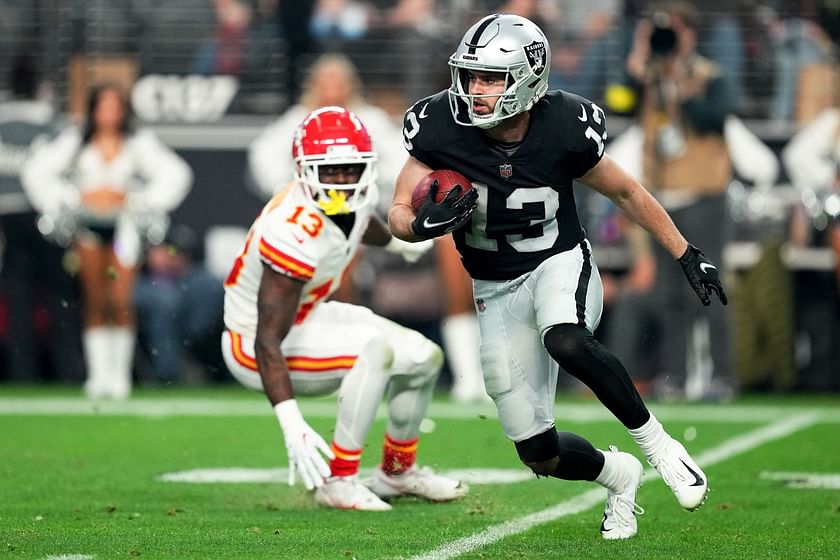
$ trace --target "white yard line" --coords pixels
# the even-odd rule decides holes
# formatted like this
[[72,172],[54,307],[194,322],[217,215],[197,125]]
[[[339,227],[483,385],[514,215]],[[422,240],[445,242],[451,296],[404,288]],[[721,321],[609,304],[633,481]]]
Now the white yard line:
[[[491,526],[482,531],[443,545],[427,553],[412,557],[410,560],[449,560],[487,546],[507,537],[527,531],[536,526],[550,522],[566,516],[577,514],[604,503],[606,492],[603,488],[597,487],[550,508],[499,524]],[[711,466],[775,440],[780,439],[822,421],[821,415],[813,413],[805,413],[789,417],[732,438],[715,447],[694,456],[698,464],[705,467]],[[651,469],[645,472],[644,480],[659,476]]]
[[[63,415],[163,417],[172,416],[272,416],[268,402],[261,400],[165,398],[137,398],[124,402],[93,402],[77,397],[12,398],[0,396],[0,417],[11,415],[37,415],[42,416]],[[840,409],[827,407],[779,407],[755,405],[652,405],[652,410],[660,420],[686,422],[718,422],[723,423],[742,422],[757,423],[774,421],[782,415],[791,415],[808,412],[815,412],[821,415],[821,422],[840,423]],[[490,403],[466,405],[452,402],[433,402],[430,406],[427,416],[437,419],[496,419],[495,407]],[[555,412],[557,422],[615,422],[614,418],[599,402],[587,403],[558,403]],[[336,410],[335,397],[327,397],[320,399],[300,399],[303,414],[310,417],[334,417]],[[386,410],[384,406],[379,409],[379,418],[385,417]]]

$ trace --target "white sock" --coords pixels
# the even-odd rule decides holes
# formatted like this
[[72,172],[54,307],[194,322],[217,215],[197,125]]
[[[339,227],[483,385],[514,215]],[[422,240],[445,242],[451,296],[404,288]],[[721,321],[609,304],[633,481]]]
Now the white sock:
[[655,416],[651,413],[649,420],[639,428],[627,430],[637,443],[645,456],[648,460],[657,456],[671,439]]
[[132,385],[132,370],[134,349],[136,337],[134,329],[127,327],[110,327],[110,342],[112,346],[112,361],[114,370],[111,374],[110,384],[112,397],[119,399],[124,399],[130,396]]
[[476,400],[482,398],[485,394],[483,378],[478,350],[480,339],[477,316],[470,312],[446,317],[441,324],[441,334],[445,353],[451,367],[453,379],[452,394],[459,400]]
[[616,493],[621,492],[625,487],[627,482],[625,473],[622,468],[622,463],[619,458],[618,453],[614,452],[600,450],[604,457],[604,466],[601,472],[595,480],[595,482]]
[[111,348],[110,327],[87,327],[82,335],[87,376],[84,386],[85,393],[88,397],[97,398],[105,396],[108,392],[108,378],[111,372],[110,354]]

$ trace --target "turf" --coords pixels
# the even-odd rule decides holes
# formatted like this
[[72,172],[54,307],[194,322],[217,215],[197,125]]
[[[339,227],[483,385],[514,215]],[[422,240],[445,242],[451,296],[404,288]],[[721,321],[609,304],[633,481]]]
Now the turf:
[[[219,403],[219,414],[137,416],[112,411],[107,414],[15,414],[0,412],[0,558],[44,558],[69,554],[100,558],[411,558],[498,524],[549,508],[592,489],[593,485],[544,479],[508,484],[473,485],[466,500],[436,506],[414,499],[399,499],[390,513],[343,512],[317,508],[301,485],[292,488],[280,483],[194,484],[159,481],[160,474],[199,468],[276,468],[287,464],[280,431],[268,409],[261,415],[259,398],[232,390],[145,392],[141,397],[155,401],[182,399]],[[836,409],[840,398],[796,399],[753,398],[746,404],[716,408],[671,407],[675,419],[664,421],[673,435],[691,435],[690,449],[697,454],[775,420],[750,413],[754,408],[777,410],[779,419],[805,411],[826,411],[824,419],[795,433],[742,452],[707,468],[712,490],[705,506],[695,514],[682,511],[660,479],[647,481],[637,499],[648,512],[639,518],[639,536],[627,542],[603,542],[598,531],[602,505],[558,519],[465,552],[462,558],[722,558],[838,558],[840,549],[840,489],[790,489],[782,482],[760,478],[761,471],[840,473]],[[512,446],[502,437],[496,418],[481,409],[437,418],[435,431],[422,435],[419,460],[438,469],[496,468],[521,469]],[[585,435],[601,448],[613,443],[636,454],[637,449],[620,425],[605,416],[587,420],[563,419],[561,428]],[[68,399],[72,394],[62,390],[2,388],[0,402],[46,397]],[[372,467],[379,461],[384,422],[378,420],[371,434],[362,467]],[[332,418],[311,414],[311,424],[326,436],[332,428]],[[256,412],[224,412],[226,405],[254,402]],[[745,413],[724,421],[707,410]],[[587,408],[590,402],[571,399],[565,402]],[[309,404],[322,411],[324,400]]]

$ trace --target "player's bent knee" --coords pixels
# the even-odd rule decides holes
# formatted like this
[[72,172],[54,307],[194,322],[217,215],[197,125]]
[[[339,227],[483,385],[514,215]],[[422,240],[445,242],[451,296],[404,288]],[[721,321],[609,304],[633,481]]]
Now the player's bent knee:
[[553,427],[548,430],[521,441],[515,442],[517,452],[522,463],[529,467],[536,475],[543,476],[549,476],[557,470],[559,462],[559,444],[556,429]]
[[544,337],[544,345],[551,356],[561,365],[571,363],[578,359],[588,351],[588,339],[592,336],[586,328],[576,324],[567,323],[553,326],[547,331]]
[[394,351],[386,337],[379,335],[371,338],[366,342],[358,357],[364,358],[367,363],[377,371],[390,372],[394,359]]
[[442,348],[438,345],[430,341],[427,358],[423,361],[423,369],[435,377],[436,377],[443,365],[444,361],[444,354]]
[[[416,335],[404,341],[394,349],[393,375],[410,376],[415,384],[423,384],[436,381],[444,362],[443,350],[437,344],[418,333],[412,333]],[[393,340],[392,345],[397,343]]]

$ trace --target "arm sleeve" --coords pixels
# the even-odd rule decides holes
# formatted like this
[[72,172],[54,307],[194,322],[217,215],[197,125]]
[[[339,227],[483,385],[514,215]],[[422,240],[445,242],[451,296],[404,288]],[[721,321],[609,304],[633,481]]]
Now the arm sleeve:
[[782,157],[786,170],[792,182],[796,188],[826,189],[830,187],[837,171],[837,164],[831,159],[831,153],[835,142],[840,142],[840,109],[829,109],[822,113],[809,124],[794,135],[788,144],[783,150]]
[[25,192],[33,207],[40,213],[53,213],[59,211],[65,205],[75,205],[79,198],[78,188],[66,178],[66,174],[81,144],[81,136],[76,128],[70,128],[59,134],[55,139],[36,148],[24,163],[21,169],[21,181]]
[[150,208],[160,211],[169,212],[175,209],[186,197],[192,185],[193,172],[185,161],[163,143],[150,131],[139,131],[132,140],[132,147],[138,167],[145,181],[144,187],[129,194],[128,205],[143,208]]
[[293,137],[296,129],[303,117],[300,111],[295,108],[291,108],[278,120],[263,130],[251,144],[248,151],[248,158],[249,170],[261,192],[266,199],[270,198],[278,188],[292,180],[294,173],[294,164],[291,156]]

